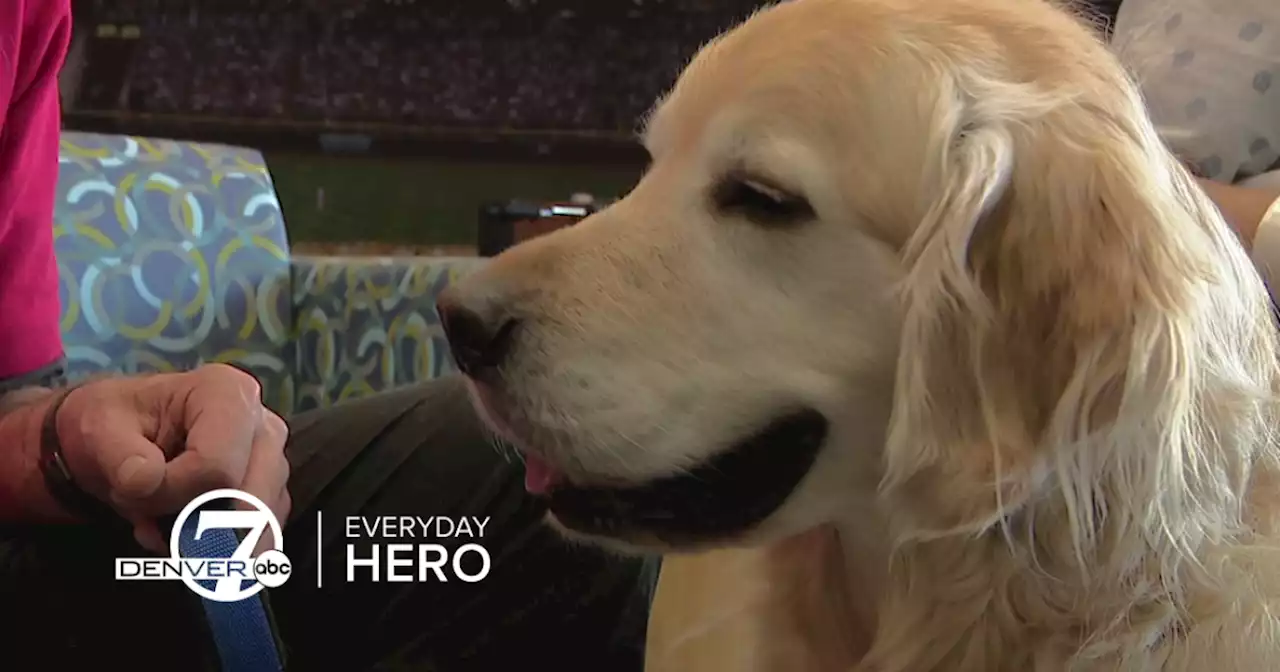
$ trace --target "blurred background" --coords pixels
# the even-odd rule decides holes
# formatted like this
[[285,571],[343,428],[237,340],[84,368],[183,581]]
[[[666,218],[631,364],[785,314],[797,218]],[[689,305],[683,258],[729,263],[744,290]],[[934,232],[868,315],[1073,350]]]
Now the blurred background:
[[263,150],[279,194],[293,244],[304,246],[429,246],[460,255],[475,245],[477,212],[480,204],[517,198],[537,202],[565,201],[582,191],[606,202],[625,193],[640,175],[645,160],[634,137],[640,120],[703,42],[750,14],[760,0],[75,0],[75,37],[61,79],[66,129],[151,136],[245,145]]

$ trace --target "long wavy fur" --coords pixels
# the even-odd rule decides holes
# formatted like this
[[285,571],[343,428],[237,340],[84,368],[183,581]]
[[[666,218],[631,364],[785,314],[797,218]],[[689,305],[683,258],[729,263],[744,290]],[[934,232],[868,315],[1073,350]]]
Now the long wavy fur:
[[924,36],[903,36],[904,45],[941,84],[935,94],[955,103],[936,105],[934,186],[942,198],[907,246],[911,274],[901,289],[907,309],[883,493],[895,530],[891,582],[866,670],[1259,670],[1280,667],[1280,622],[1272,611],[1280,592],[1280,555],[1277,551],[1277,391],[1280,387],[1276,328],[1265,289],[1232,232],[1183,167],[1169,154],[1145,113],[1136,89],[1112,58],[1065,14],[1036,6],[1035,28],[1077,33],[1081,66],[1026,78],[954,43],[940,50]]

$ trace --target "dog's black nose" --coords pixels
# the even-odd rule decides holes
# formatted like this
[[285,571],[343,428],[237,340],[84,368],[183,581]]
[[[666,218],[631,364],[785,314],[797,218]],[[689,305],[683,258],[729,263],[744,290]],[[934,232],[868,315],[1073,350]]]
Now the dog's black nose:
[[517,320],[507,317],[487,317],[455,300],[446,292],[440,296],[437,302],[437,310],[452,355],[460,371],[467,375],[477,375],[485,370],[499,367],[509,354]]

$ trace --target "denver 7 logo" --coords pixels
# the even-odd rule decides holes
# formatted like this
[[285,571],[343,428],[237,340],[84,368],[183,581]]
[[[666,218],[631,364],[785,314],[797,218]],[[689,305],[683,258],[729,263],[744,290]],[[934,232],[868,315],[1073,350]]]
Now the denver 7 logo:
[[[291,564],[284,553],[281,525],[269,508],[257,497],[235,489],[222,489],[208,492],[190,502],[175,520],[170,534],[170,558],[117,558],[116,563],[116,580],[181,580],[194,592],[207,599],[220,602],[236,602],[254,596],[265,587],[277,587],[285,583],[291,574]],[[210,502],[229,499],[248,504],[251,509],[198,510]],[[251,556],[269,528],[271,532],[271,546],[256,557]],[[189,529],[188,521],[193,514],[197,515],[193,529]],[[235,530],[245,530],[243,538],[236,538]]]

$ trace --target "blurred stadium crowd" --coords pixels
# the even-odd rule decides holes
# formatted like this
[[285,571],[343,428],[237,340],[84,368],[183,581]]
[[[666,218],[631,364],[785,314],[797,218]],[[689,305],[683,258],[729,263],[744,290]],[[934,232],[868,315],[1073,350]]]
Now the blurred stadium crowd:
[[446,127],[630,131],[701,44],[760,5],[760,0],[94,0],[86,3],[92,21],[138,25],[140,38],[130,60],[123,91],[97,89],[83,92],[78,105],[92,109],[126,108],[140,112],[325,121],[366,121]]

